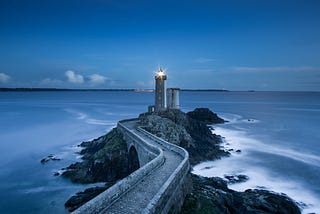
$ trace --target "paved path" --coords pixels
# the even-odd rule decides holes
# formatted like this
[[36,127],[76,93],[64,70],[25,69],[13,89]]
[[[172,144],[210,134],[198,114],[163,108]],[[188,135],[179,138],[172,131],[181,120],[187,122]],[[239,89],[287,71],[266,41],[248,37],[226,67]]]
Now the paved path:
[[124,125],[142,138],[149,143],[155,145],[163,150],[165,159],[164,163],[141,181],[114,203],[103,211],[102,213],[117,213],[121,214],[126,213],[140,213],[148,205],[151,200],[157,193],[162,186],[168,179],[182,161],[183,157],[172,151],[166,149],[162,146],[158,144],[148,137],[139,132],[135,128],[136,121],[132,121],[128,122],[122,123]]

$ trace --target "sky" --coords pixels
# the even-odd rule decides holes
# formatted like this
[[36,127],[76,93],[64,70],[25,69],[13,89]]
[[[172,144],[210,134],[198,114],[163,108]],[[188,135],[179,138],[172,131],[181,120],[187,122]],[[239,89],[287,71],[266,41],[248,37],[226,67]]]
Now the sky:
[[267,91],[320,91],[320,0],[244,0],[230,1],[201,0],[169,1],[137,0],[133,1],[115,0],[0,0],[0,87],[92,88],[154,88],[154,74],[160,66],[165,70],[168,76],[167,86],[194,89],[260,90]]

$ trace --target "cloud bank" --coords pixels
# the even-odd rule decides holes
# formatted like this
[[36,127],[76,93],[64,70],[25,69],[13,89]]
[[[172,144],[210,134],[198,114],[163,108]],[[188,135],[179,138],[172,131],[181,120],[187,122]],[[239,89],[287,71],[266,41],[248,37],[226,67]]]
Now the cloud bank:
[[65,72],[66,77],[67,75],[68,80],[70,83],[74,83],[79,84],[84,83],[84,77],[81,75],[77,74],[73,71],[71,70],[69,70]]
[[4,73],[0,73],[0,83],[5,83],[10,82],[8,81],[12,78],[10,76]]
[[108,80],[110,79],[106,77],[98,74],[93,74],[88,76],[89,82],[93,85],[98,85],[103,84]]

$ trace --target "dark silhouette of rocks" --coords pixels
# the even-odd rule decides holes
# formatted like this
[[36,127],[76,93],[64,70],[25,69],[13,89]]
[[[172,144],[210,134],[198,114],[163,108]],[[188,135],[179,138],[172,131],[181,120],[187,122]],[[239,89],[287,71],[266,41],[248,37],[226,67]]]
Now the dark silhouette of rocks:
[[218,116],[217,114],[212,112],[210,109],[206,108],[196,108],[194,111],[190,112],[187,113],[187,115],[193,119],[204,122],[204,123],[209,124],[217,124],[226,122],[228,122]]
[[290,198],[283,194],[279,194],[264,190],[253,190],[249,189],[244,192],[237,192],[228,188],[226,182],[222,179],[218,177],[207,178],[195,175],[192,175],[193,189],[192,193],[188,194],[185,199],[181,212],[181,214],[191,214],[196,213],[200,214],[215,213],[254,214],[258,213],[263,214],[271,213],[286,214],[296,214],[301,213],[299,207]]
[[61,159],[57,157],[52,154],[49,155],[41,160],[40,162],[43,164],[44,164],[50,161],[57,161],[61,160]]
[[65,207],[71,212],[73,211],[85,203],[101,193],[114,184],[115,183],[106,183],[106,185],[101,187],[97,187],[99,186],[89,188],[82,192],[78,192],[77,194],[73,196],[65,203]]
[[73,182],[84,183],[107,182],[113,182],[119,179],[125,178],[128,174],[128,170],[127,147],[122,135],[117,129],[114,129],[107,134],[91,141],[84,142],[80,145],[85,148],[81,152],[83,161],[72,164],[66,168],[62,175],[62,176],[70,178]]
[[220,149],[220,144],[222,141],[221,136],[213,134],[208,124],[219,123],[225,122],[213,112],[206,108],[198,108],[193,111],[186,113],[176,109],[171,109],[151,114],[144,113],[139,116],[142,126],[148,131],[170,142],[178,145],[186,149],[189,153],[189,160],[192,165],[194,165],[203,161],[218,159],[224,156],[228,156],[230,153]]
[[249,178],[249,177],[245,175],[241,174],[239,175],[224,175],[224,177],[227,181],[228,184],[231,184],[244,182],[250,179]]

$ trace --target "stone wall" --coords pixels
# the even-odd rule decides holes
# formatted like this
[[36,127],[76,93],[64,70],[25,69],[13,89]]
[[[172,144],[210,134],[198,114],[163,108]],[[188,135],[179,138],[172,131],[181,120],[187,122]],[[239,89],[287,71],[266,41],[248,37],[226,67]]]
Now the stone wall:
[[145,214],[150,213],[168,213],[169,211],[172,213],[179,213],[180,209],[182,206],[185,197],[188,192],[191,191],[191,183],[188,175],[190,168],[189,160],[189,156],[188,152],[184,149],[180,147],[170,143],[150,133],[139,127],[137,130],[152,139],[159,144],[183,157],[183,161],[179,165],[174,172],[164,184],[161,188],[157,194],[150,202],[146,209],[141,212]]
[[119,122],[117,127],[120,132],[122,133],[127,144],[128,152],[130,148],[129,147],[134,146],[138,154],[140,167],[141,166],[143,166],[148,163],[153,159],[159,154],[159,150],[158,148],[151,145],[146,142],[137,135],[132,132],[124,126],[123,126],[121,122]]
[[127,191],[138,182],[146,176],[153,170],[162,164],[164,161],[163,151],[162,150],[144,142],[140,137],[136,135],[120,123],[118,123],[118,127],[125,137],[126,138],[131,138],[137,141],[142,141],[145,145],[145,147],[149,146],[150,151],[153,153],[157,153],[157,156],[152,160],[137,170],[108,189],[82,206],[73,212],[73,214],[84,214],[88,213],[92,214],[99,213],[118,199],[123,194]]
[[[73,214],[84,213],[99,213],[113,203],[125,193],[130,190],[133,186],[149,174],[153,170],[160,166],[165,161],[162,149],[160,147],[156,147],[143,140],[143,139],[119,122],[117,127],[119,131],[121,131],[128,145],[128,149],[132,145],[134,145],[137,151],[142,167],[137,170],[108,189],[79,208],[73,212]],[[167,149],[170,150],[183,157],[183,161],[179,165],[173,173],[163,185],[158,192],[150,202],[145,210],[142,210],[142,213],[168,213],[169,211],[172,213],[178,213],[183,203],[183,201],[190,188],[188,177],[188,173],[190,167],[188,158],[189,158],[188,152],[184,149],[161,139],[153,135],[141,128],[138,128],[138,131],[147,136]]]

